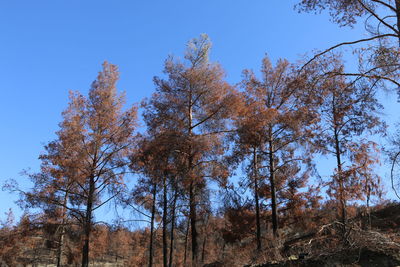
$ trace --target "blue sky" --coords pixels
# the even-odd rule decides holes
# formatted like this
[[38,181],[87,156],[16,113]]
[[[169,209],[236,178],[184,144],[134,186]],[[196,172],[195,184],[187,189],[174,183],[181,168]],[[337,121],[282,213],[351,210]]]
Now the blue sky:
[[[162,74],[163,62],[169,54],[182,56],[187,40],[206,32],[213,42],[211,60],[220,62],[225,69],[228,82],[239,83],[243,68],[259,69],[262,58],[266,52],[273,61],[283,57],[295,62],[304,53],[311,54],[313,49],[323,49],[342,41],[364,36],[362,24],[353,29],[340,27],[330,22],[328,15],[299,14],[293,8],[296,0],[204,0],[200,1],[188,0],[116,0],[112,1],[98,0],[36,0],[0,0],[0,121],[2,125],[0,133],[0,184],[12,177],[28,188],[27,180],[19,174],[23,169],[37,170],[39,166],[38,156],[43,150],[43,145],[54,138],[61,118],[60,114],[67,104],[69,90],[78,90],[85,93],[96,76],[104,60],[118,65],[121,73],[119,89],[126,91],[129,104],[141,101],[145,97],[149,97],[153,91],[152,77]],[[14,207],[15,197],[0,191],[0,219],[9,207]],[[387,114],[392,114],[397,107],[393,96],[382,98],[388,108]]]

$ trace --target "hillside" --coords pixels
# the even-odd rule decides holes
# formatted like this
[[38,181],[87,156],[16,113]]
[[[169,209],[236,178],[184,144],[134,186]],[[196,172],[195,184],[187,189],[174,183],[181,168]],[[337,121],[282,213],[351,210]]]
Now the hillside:
[[371,229],[367,230],[367,217],[357,217],[352,219],[351,224],[345,245],[331,246],[338,242],[335,232],[335,223],[328,224],[321,227],[318,232],[309,233],[305,235],[286,241],[283,246],[284,255],[288,256],[286,260],[269,262],[263,264],[253,265],[246,265],[256,267],[276,267],[280,266],[297,267],[326,267],[343,266],[381,267],[391,267],[400,265],[400,234],[399,230],[400,222],[400,204],[390,204],[382,208],[376,210],[371,213]]
[[[253,238],[247,237],[233,243],[217,238],[227,231],[221,228],[210,236],[210,242],[205,249],[204,267],[242,266],[253,267],[278,267],[283,266],[294,267],[313,266],[330,267],[336,266],[391,267],[400,265],[400,203],[390,203],[382,206],[373,207],[371,214],[371,225],[369,230],[368,217],[365,213],[359,212],[348,222],[348,231],[344,241],[341,234],[340,225],[336,220],[331,220],[323,225],[318,227],[301,230],[290,225],[284,227],[278,240],[274,240],[265,235],[263,240],[267,246],[258,252],[254,246]],[[102,267],[121,266],[145,266],[147,257],[146,253],[147,247],[146,231],[138,231],[118,230],[102,227],[96,229],[95,239],[93,243],[94,253],[91,257],[94,266]],[[15,244],[9,247],[9,256],[14,257],[14,262],[7,266],[4,261],[2,267],[11,266],[55,266],[56,251],[53,247],[52,237],[47,234],[44,228],[32,226],[25,229],[21,226],[5,235],[4,229],[0,239]],[[81,252],[69,250],[74,246],[71,239],[67,245],[66,255],[70,263],[65,262],[62,266],[77,266]],[[161,253],[161,232],[157,231],[156,236],[154,266],[162,266]],[[176,252],[179,258],[183,257],[184,252],[182,247],[184,236],[178,237]],[[214,218],[211,228],[222,219]],[[322,210],[314,216],[316,218],[328,211]],[[189,266],[181,261],[177,261],[177,266]],[[358,212],[364,209],[359,207]]]

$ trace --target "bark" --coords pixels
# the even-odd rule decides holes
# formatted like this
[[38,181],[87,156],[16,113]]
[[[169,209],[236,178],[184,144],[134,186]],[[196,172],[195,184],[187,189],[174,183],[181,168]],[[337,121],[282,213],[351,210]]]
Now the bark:
[[166,267],[168,266],[168,262],[167,261],[168,257],[167,244],[167,208],[168,210],[167,201],[167,184],[166,179],[167,181],[166,174],[167,173],[164,173],[163,184],[163,219],[162,217],[163,224],[162,233],[163,253],[163,266]]
[[153,186],[153,200],[151,214],[151,220],[150,231],[150,235],[149,254],[149,267],[152,267],[153,263],[153,247],[154,229],[155,212],[156,200],[156,193],[157,187],[155,183]]
[[[195,191],[195,183],[192,176],[193,163],[192,150],[191,146],[189,146],[188,157],[188,169],[189,179],[191,179],[190,183],[189,192],[189,206],[191,233],[192,265],[195,265],[197,258],[197,254],[198,246],[197,242],[196,215]],[[193,125],[193,106],[192,93],[191,90],[189,94],[188,111],[188,133],[190,139],[193,135],[192,129]]]
[[57,251],[57,267],[61,267],[62,265],[62,259],[64,243],[65,230],[66,218],[66,209],[68,196],[68,192],[66,192],[64,196],[62,212],[62,219],[60,233],[58,250]]
[[189,230],[190,224],[190,220],[188,217],[186,231],[185,239],[184,248],[185,246],[184,251],[184,266],[186,266],[187,258],[187,246],[188,242]]
[[270,136],[269,143],[269,175],[271,194],[271,204],[272,222],[273,234],[276,238],[278,235],[277,231],[278,229],[278,222],[277,207],[276,194],[275,179],[275,175],[274,154],[274,147],[272,139],[272,130],[270,127],[269,136]]
[[253,165],[254,185],[254,189],[256,213],[256,236],[257,246],[257,250],[261,250],[262,245],[261,242],[261,235],[260,216],[259,198],[258,191],[258,170],[257,153],[256,148],[254,148],[253,153]]
[[335,143],[335,150],[337,165],[337,171],[339,187],[339,200],[341,213],[340,214],[342,226],[342,232],[343,236],[345,235],[346,231],[347,218],[346,209],[346,200],[344,194],[344,179],[342,171],[341,153],[340,151],[339,134],[336,128],[335,129],[334,133]]
[[221,259],[222,257],[222,262],[224,262],[225,258],[225,253],[226,243],[227,242],[223,241],[222,251],[222,255]]
[[[57,267],[61,267],[62,265],[62,258],[63,250],[64,236],[65,232],[64,231],[64,225],[62,225],[61,227],[61,231],[59,241],[59,245],[57,253]],[[64,224],[64,222],[62,223]]]
[[206,246],[207,240],[207,235],[205,235],[203,240],[202,249],[201,262],[204,263],[205,257]]
[[195,190],[192,182],[190,186],[190,193],[189,191],[190,197],[189,196],[190,206],[190,221],[191,229],[192,257],[192,264],[194,265],[197,261],[197,255],[198,251],[197,242],[197,238],[196,219],[197,221],[196,215],[196,211],[195,194]]
[[176,210],[176,204],[178,193],[177,189],[175,187],[175,192],[174,197],[172,209],[171,227],[170,236],[170,242],[169,261],[169,267],[172,267],[173,260],[174,242],[174,235],[175,223],[176,217],[175,219],[176,213],[175,208]]
[[207,242],[207,238],[208,234],[207,231],[209,219],[209,216],[207,216],[206,222],[204,226],[204,230],[203,233],[204,237],[202,247],[201,262],[203,265],[205,258],[206,246]]
[[347,215],[346,212],[346,200],[344,194],[344,179],[342,171],[342,166],[341,155],[339,131],[340,129],[338,125],[337,126],[337,121],[339,121],[337,117],[336,100],[335,95],[333,95],[332,100],[332,104],[334,135],[335,148],[335,152],[337,168],[337,172],[339,188],[338,196],[339,198],[340,219],[342,224],[342,231],[343,239],[344,239],[346,232]]
[[370,207],[369,203],[370,203],[371,192],[371,188],[369,185],[367,188],[367,195],[366,204],[368,220],[368,230],[370,230],[372,226],[371,216]]
[[88,267],[89,265],[90,240],[90,236],[92,228],[92,217],[93,205],[95,189],[95,179],[93,175],[89,177],[89,189],[87,203],[86,212],[86,216],[84,222],[84,243],[82,253],[82,267]]

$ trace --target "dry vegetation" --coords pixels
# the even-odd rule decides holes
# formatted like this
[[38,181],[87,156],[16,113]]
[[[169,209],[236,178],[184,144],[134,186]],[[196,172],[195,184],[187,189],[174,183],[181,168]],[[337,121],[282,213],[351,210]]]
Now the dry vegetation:
[[[170,57],[165,61],[163,77],[154,77],[155,93],[140,104],[145,129],[138,131],[138,106],[125,107],[125,95],[117,92],[118,67],[105,61],[87,96],[71,91],[69,104],[63,113],[56,139],[46,145],[40,157],[40,172],[27,174],[33,185],[32,190],[22,191],[16,181],[9,181],[3,188],[20,195],[19,204],[27,211],[16,224],[10,211],[0,230],[0,259],[9,266],[46,264],[60,266],[215,266],[374,266],[400,266],[399,204],[384,201],[381,177],[375,173],[383,149],[374,141],[386,134],[386,126],[381,114],[383,107],[376,96],[381,89],[399,89],[399,54],[400,0],[302,0],[297,10],[308,12],[328,8],[334,21],[343,26],[351,26],[360,18],[368,17],[365,23],[370,38],[341,43],[318,54],[306,62],[294,63],[281,59],[274,65],[266,56],[262,61],[260,73],[244,69],[242,82],[234,85],[227,82],[222,66],[209,60],[210,41],[206,35],[189,41],[183,60]],[[359,57],[359,71],[350,73],[334,49],[350,44],[366,45],[354,51]],[[109,224],[101,220],[100,208],[112,203],[132,214]],[[400,154],[400,133],[385,150],[392,163],[392,188],[396,190],[396,171]],[[331,175],[319,180],[315,159],[327,155],[333,167]],[[132,221],[140,222],[140,227],[132,227]],[[391,15],[382,15],[382,9]]]
[[[309,220],[314,221],[314,227],[306,227],[300,224],[283,224],[279,232],[279,238],[275,238],[272,232],[262,232],[262,240],[265,245],[261,250],[257,250],[254,233],[256,227],[254,213],[250,215],[251,223],[241,227],[239,232],[232,226],[236,223],[244,221],[242,216],[247,216],[242,212],[236,211],[236,216],[229,219],[219,216],[212,216],[209,220],[207,228],[207,239],[201,243],[202,254],[201,259],[204,266],[251,266],[288,266],[335,266],[340,263],[344,266],[395,266],[400,264],[400,235],[398,230],[400,226],[400,205],[396,203],[387,203],[373,207],[371,214],[371,224],[365,213],[365,207],[354,207],[354,216],[349,221],[346,236],[346,242],[343,242],[340,223],[336,218],[336,214],[328,205],[315,212]],[[13,227],[3,227],[1,234],[2,255],[3,261],[12,266],[19,264],[54,264],[57,253],[57,243],[54,239],[54,226],[50,224],[32,224],[26,216],[18,225]],[[92,247],[90,259],[94,266],[147,266],[149,228],[142,230],[134,230],[104,226],[96,226],[93,231],[92,240]],[[65,247],[65,259],[64,266],[80,266],[79,231],[76,227],[71,226],[66,229]],[[176,237],[174,259],[174,266],[184,266],[185,252],[185,237],[184,228],[178,226],[176,230]],[[153,265],[162,267],[162,229],[157,229],[154,234],[155,243]],[[271,230],[272,224],[266,226]]]

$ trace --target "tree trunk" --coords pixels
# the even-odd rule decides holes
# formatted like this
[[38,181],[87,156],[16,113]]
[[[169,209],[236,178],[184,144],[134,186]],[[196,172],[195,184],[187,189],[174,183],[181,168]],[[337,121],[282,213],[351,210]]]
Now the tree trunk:
[[[57,267],[61,267],[62,265],[62,258],[63,250],[64,236],[65,232],[64,231],[64,225],[62,225],[61,227],[61,231],[59,241],[59,245],[57,253]],[[62,223],[64,224],[64,222]]]
[[367,195],[366,204],[368,220],[368,227],[367,225],[368,229],[366,230],[371,230],[372,224],[370,208],[370,203],[369,205],[370,201],[371,193],[371,188],[368,184],[367,189]]
[[270,139],[269,142],[269,175],[271,194],[271,203],[272,221],[273,233],[274,237],[278,237],[277,229],[278,231],[278,220],[276,198],[275,178],[275,174],[274,155],[274,148],[272,138],[272,129],[270,129],[269,132]]
[[65,232],[66,216],[66,210],[68,195],[68,191],[67,191],[64,196],[63,204],[64,206],[62,209],[62,215],[61,230],[59,239],[59,243],[57,253],[57,267],[61,267],[62,265],[62,260],[64,241]]
[[207,239],[207,235],[205,235],[203,240],[202,249],[201,262],[204,263],[205,258],[205,254]]
[[166,174],[164,171],[163,186],[163,215],[162,220],[163,224],[162,233],[163,253],[163,266],[166,267],[168,266],[168,262],[167,261],[168,257],[167,248],[167,208],[168,210],[167,201],[167,184],[166,179],[167,181]]
[[207,215],[206,223],[204,225],[204,229],[203,233],[204,237],[202,246],[201,263],[204,264],[205,256],[206,246],[207,242],[207,238],[208,234],[207,231],[209,219],[209,215]]
[[196,267],[197,257],[198,248],[197,245],[197,238],[196,219],[197,221],[196,214],[196,210],[195,195],[195,191],[193,185],[193,181],[190,185],[190,199],[189,197],[190,205],[190,219],[191,229],[192,257],[192,265]]
[[184,262],[183,266],[186,266],[187,258],[187,250],[188,240],[189,232],[190,222],[190,218],[188,218],[187,222],[186,233],[185,237],[184,250]]
[[93,204],[95,189],[95,185],[94,176],[90,176],[89,185],[89,190],[87,202],[86,215],[84,222],[84,232],[85,236],[83,248],[82,253],[82,267],[88,267],[89,265],[90,237],[92,226],[92,212]]
[[151,214],[150,232],[150,236],[149,253],[149,267],[152,267],[153,263],[153,247],[154,225],[155,215],[156,197],[156,193],[157,187],[155,183],[154,182],[153,189],[153,200]]
[[257,246],[257,250],[261,250],[262,245],[261,244],[261,235],[260,216],[259,200],[258,189],[258,170],[257,153],[256,148],[254,148],[253,153],[253,166],[254,186],[254,195],[255,199],[256,215],[256,236]]
[[[344,239],[345,237],[347,225],[347,216],[346,211],[347,207],[346,200],[344,194],[344,189],[345,191],[344,184],[344,179],[342,171],[341,153],[340,148],[339,135],[336,125],[334,131],[335,147],[335,151],[337,163],[337,172],[339,187],[339,193],[338,198],[339,196],[340,213],[340,217],[342,225],[342,234]],[[334,110],[334,115],[335,113],[335,108]],[[335,118],[334,121],[336,121]]]
[[175,188],[174,198],[173,202],[172,211],[171,225],[170,238],[170,242],[169,261],[169,267],[172,267],[173,259],[174,241],[174,236],[175,222],[176,210],[175,212],[176,206],[176,204],[178,193],[177,189]]
[[[196,215],[196,210],[195,187],[195,182],[193,179],[196,177],[192,177],[193,163],[192,148],[189,144],[188,157],[188,172],[190,181],[189,194],[189,208],[191,229],[192,261],[192,266],[196,266],[197,258],[198,246],[197,242]],[[188,109],[188,134],[191,139],[193,135],[192,129],[193,125],[192,126],[193,120],[193,106],[192,93],[191,90],[189,94]]]

